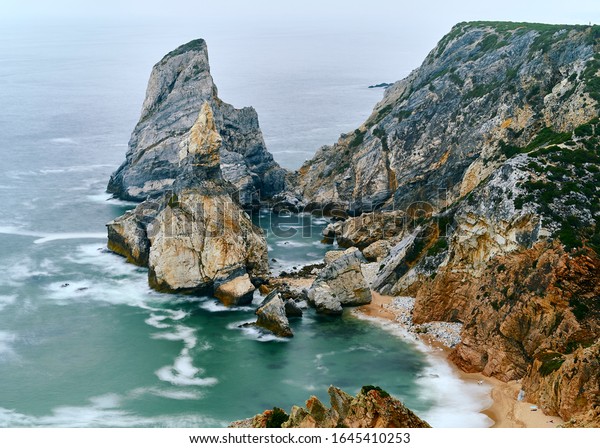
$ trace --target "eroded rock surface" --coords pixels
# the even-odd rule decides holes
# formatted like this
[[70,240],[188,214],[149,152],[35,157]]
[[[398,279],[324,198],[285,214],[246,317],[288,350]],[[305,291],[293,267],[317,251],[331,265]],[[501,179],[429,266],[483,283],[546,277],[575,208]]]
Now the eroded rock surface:
[[284,190],[286,172],[276,163],[266,148],[259,125],[256,111],[251,107],[237,109],[219,99],[210,71],[206,41],[198,39],[181,46],[168,54],[152,68],[140,119],[131,136],[125,162],[112,176],[107,191],[122,199],[141,201],[149,197],[158,197],[173,187],[176,181],[183,176],[182,167],[186,162],[180,153],[180,143],[187,138],[202,105],[207,102],[213,111],[215,125],[222,142],[220,149],[220,167],[224,178],[236,187],[240,203],[246,207],[256,205],[260,199],[267,199]]
[[355,398],[336,387],[332,386],[327,390],[330,398],[331,407],[327,407],[315,396],[310,397],[306,402],[305,408],[293,406],[290,415],[285,414],[279,407],[267,411],[252,418],[232,423],[231,427],[246,428],[261,428],[272,427],[297,428],[430,428],[429,424],[420,418],[396,399],[377,387],[369,386],[364,386]]
[[354,306],[363,305],[371,302],[371,292],[364,278],[361,268],[361,264],[367,261],[357,248],[351,248],[335,258],[319,272],[316,279],[308,290],[307,295],[309,303],[320,313],[333,315],[342,314],[342,306]]
[[265,279],[268,273],[266,240],[261,230],[253,225],[249,217],[232,198],[233,186],[222,178],[220,167],[220,148],[222,140],[216,129],[211,107],[205,102],[193,127],[180,143],[178,155],[182,161],[182,176],[175,180],[172,191],[154,199],[150,199],[108,224],[109,248],[136,263],[149,268],[149,283],[155,289],[167,292],[205,292],[212,289],[226,305],[248,303],[254,288],[252,282],[259,283]]

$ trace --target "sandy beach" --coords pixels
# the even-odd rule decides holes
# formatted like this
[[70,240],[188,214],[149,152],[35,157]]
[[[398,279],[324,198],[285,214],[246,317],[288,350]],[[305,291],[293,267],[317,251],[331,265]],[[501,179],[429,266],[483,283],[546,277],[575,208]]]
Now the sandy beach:
[[[556,427],[564,422],[559,417],[545,415],[541,410],[531,411],[532,404],[524,401],[519,401],[517,397],[521,388],[519,382],[513,381],[506,383],[496,379],[485,376],[479,373],[465,373],[446,359],[451,349],[427,334],[418,334],[419,339],[428,346],[432,348],[431,352],[432,356],[439,356],[446,362],[450,364],[456,373],[463,381],[476,383],[483,382],[491,387],[491,393],[492,405],[488,408],[480,411],[494,421],[493,428],[547,428]],[[391,321],[411,332],[409,328],[402,323],[402,318],[398,315],[398,311],[391,306],[394,301],[395,297],[385,296],[373,292],[373,299],[370,304],[357,308],[357,312],[367,316]]]

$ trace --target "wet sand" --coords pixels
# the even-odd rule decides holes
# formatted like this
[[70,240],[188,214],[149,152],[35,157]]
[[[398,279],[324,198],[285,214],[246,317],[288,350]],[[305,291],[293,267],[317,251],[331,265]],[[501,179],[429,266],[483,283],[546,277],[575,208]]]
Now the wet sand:
[[[494,403],[488,408],[481,411],[494,422],[493,428],[549,428],[557,426],[564,422],[558,417],[545,415],[541,410],[531,411],[532,404],[516,399],[521,388],[519,382],[513,381],[506,383],[496,379],[485,376],[480,373],[465,373],[447,360],[451,349],[427,336],[419,333],[418,337],[427,345],[432,348],[431,354],[443,358],[446,362],[450,363],[459,377],[466,382],[482,382],[488,384],[491,388],[491,398]],[[393,302],[394,297],[386,296],[373,292],[373,298],[371,303],[357,309],[358,312],[370,317],[385,319],[396,323],[401,326],[396,320],[396,316],[392,310],[386,307]],[[409,332],[411,331],[403,326]]]

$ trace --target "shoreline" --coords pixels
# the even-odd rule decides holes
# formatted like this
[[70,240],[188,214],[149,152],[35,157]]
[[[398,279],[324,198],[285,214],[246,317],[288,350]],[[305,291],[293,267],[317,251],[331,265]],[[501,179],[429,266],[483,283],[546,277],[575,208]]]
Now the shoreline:
[[370,304],[356,308],[354,314],[359,318],[364,316],[394,323],[398,328],[429,348],[425,353],[450,366],[453,372],[459,379],[468,384],[486,384],[490,389],[490,397],[492,404],[486,408],[482,408],[479,412],[494,422],[490,427],[495,428],[552,428],[564,423],[560,417],[546,415],[539,409],[533,412],[530,407],[534,404],[517,400],[520,389],[520,381],[512,381],[505,383],[495,378],[487,377],[480,373],[468,373],[461,370],[453,363],[447,359],[451,349],[431,336],[416,333],[401,322],[391,306],[395,297],[381,295],[373,291],[373,298]]

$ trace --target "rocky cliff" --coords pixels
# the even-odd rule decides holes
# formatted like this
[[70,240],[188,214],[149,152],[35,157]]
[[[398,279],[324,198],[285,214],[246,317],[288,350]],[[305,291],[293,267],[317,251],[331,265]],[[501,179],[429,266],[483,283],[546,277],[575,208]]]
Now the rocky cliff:
[[181,46],[168,54],[153,67],[139,121],[132,134],[124,163],[112,176],[107,191],[122,199],[140,201],[150,197],[156,197],[170,189],[182,174],[182,164],[186,161],[180,157],[180,143],[188,136],[203,103],[207,102],[213,111],[216,128],[222,140],[220,152],[222,176],[237,188],[240,202],[247,207],[258,204],[259,200],[269,198],[283,190],[285,182],[285,171],[279,167],[267,150],[260,130],[256,111],[251,107],[236,109],[218,98],[217,90],[210,73],[206,43],[201,38]]
[[507,157],[503,143],[526,146],[544,129],[560,132],[570,131],[597,116],[597,94],[594,90],[596,79],[594,49],[600,32],[597,27],[473,22],[457,24],[429,54],[421,66],[404,79],[386,89],[384,97],[367,121],[354,131],[343,135],[333,146],[324,146],[299,171],[297,192],[315,206],[334,202],[356,213],[380,206],[403,209],[415,201],[425,201],[440,209],[463,197],[502,164]]
[[173,182],[170,191],[141,203],[136,208],[108,224],[109,249],[126,257],[129,261],[149,268],[149,283],[155,289],[167,292],[211,292],[226,305],[234,305],[251,301],[255,285],[262,282],[268,274],[267,251],[266,241],[262,231],[253,225],[249,217],[232,197],[236,189],[223,178],[221,171],[220,149],[222,144],[222,138],[217,130],[211,107],[206,101],[202,107],[191,130],[182,136],[176,156],[181,161],[179,174]]
[[397,210],[363,215],[329,226],[326,237],[361,249],[368,259],[378,260],[372,288],[391,295],[416,295],[413,322],[449,321],[463,323],[462,338],[450,358],[465,371],[478,371],[505,381],[521,378],[526,398],[574,425],[600,426],[598,343],[600,336],[600,106],[600,27],[477,22],[456,25],[427,57],[422,66],[388,89],[368,120],[352,134],[343,135],[335,145],[324,147],[299,172],[296,194],[316,208],[330,202],[354,215],[377,208]]
[[233,422],[231,427],[242,428],[271,428],[275,427],[290,428],[430,428],[429,424],[421,419],[399,401],[378,387],[370,386],[364,386],[355,398],[336,387],[332,386],[327,390],[330,397],[331,408],[326,407],[315,395],[306,400],[306,408],[294,406],[289,415],[279,408],[268,410],[249,419]]

